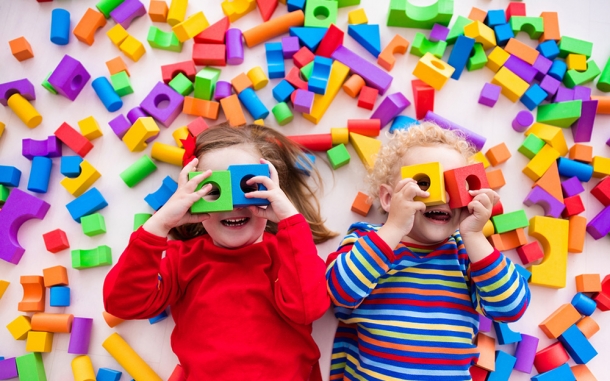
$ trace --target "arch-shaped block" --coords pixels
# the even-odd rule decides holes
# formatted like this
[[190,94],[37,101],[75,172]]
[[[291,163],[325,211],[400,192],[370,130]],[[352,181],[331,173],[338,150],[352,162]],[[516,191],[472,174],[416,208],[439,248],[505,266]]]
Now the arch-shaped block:
[[18,310],[24,312],[42,312],[45,310],[46,290],[44,284],[44,277],[40,276],[20,276],[20,282],[23,288],[23,296],[22,301],[18,303]]
[[391,0],[388,15],[387,26],[393,26],[409,28],[431,29],[436,23],[447,27],[453,15],[453,0],[439,0],[432,4],[421,6],[412,4],[410,0]]

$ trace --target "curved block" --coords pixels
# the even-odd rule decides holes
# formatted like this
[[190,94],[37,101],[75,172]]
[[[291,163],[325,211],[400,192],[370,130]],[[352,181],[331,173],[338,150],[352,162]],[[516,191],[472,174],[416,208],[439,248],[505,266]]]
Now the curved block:
[[453,0],[439,0],[432,4],[424,6],[415,5],[408,0],[391,0],[389,10],[387,22],[387,26],[393,26],[409,28],[431,29],[436,23],[447,27],[453,15]]
[[109,246],[103,245],[94,249],[86,250],[72,250],[71,255],[72,263],[72,267],[79,270],[84,269],[95,267],[103,266],[112,264],[112,260],[111,249]]
[[160,209],[169,199],[176,191],[178,186],[177,182],[173,180],[170,176],[166,176],[163,181],[161,187],[156,191],[147,195],[144,200],[155,210]]
[[143,16],[147,13],[144,4],[138,0],[125,0],[113,10],[110,13],[111,18],[118,24],[127,29],[135,18]]
[[22,300],[18,305],[18,310],[24,312],[43,312],[45,309],[46,290],[44,286],[44,278],[41,276],[21,276],[20,281],[24,292]]
[[393,38],[387,46],[383,50],[378,57],[377,63],[386,70],[390,71],[393,69],[396,59],[394,56],[396,54],[405,54],[409,46],[409,42],[401,36],[397,34]]
[[151,154],[152,158],[166,163],[171,164],[182,167],[182,163],[183,157],[185,153],[185,149],[170,145],[158,142],[154,142],[152,147]]
[[34,156],[55,157],[62,157],[62,147],[61,143],[56,136],[52,135],[46,139],[42,140],[24,139],[22,141],[22,155],[30,160],[32,160]]
[[548,217],[560,218],[565,206],[562,202],[558,200],[545,190],[539,186],[535,186],[530,192],[527,196],[523,202],[525,205],[530,206],[538,204],[542,207],[544,211],[544,215]]
[[165,32],[156,27],[151,25],[148,32],[147,40],[152,48],[171,51],[176,52],[181,52],[183,45],[179,40],[176,35],[172,32]]
[[224,14],[228,17],[231,23],[236,21],[248,13],[256,9],[256,0],[238,0],[230,1],[226,0],[221,3],[222,10]]
[[534,361],[534,365],[539,373],[543,373],[549,371],[558,367],[565,363],[570,359],[567,353],[560,342],[557,342],[543,349],[536,353]]
[[71,178],[67,177],[61,181],[61,185],[71,194],[76,197],[80,196],[83,193],[98,179],[102,176],[91,164],[85,160],[80,163],[81,172],[79,176],[75,178]]
[[130,376],[137,380],[158,381],[162,381],[162,380],[129,345],[118,333],[113,333],[101,344],[117,362],[128,372]]
[[541,243],[544,253],[544,258],[540,264],[531,266],[531,284],[554,288],[561,288],[565,287],[566,281],[568,243],[569,225],[569,221],[548,217],[536,216],[530,219],[529,231],[529,235],[535,238]]
[[33,218],[42,219],[44,218],[50,206],[48,203],[20,190],[16,188],[11,191],[0,213],[0,258],[8,262],[15,264],[19,263],[25,249],[21,247],[18,241],[18,232],[22,224],[28,220]]
[[13,95],[17,93],[21,94],[21,96],[30,101],[36,99],[34,85],[26,78],[21,79],[0,84],[0,103],[4,106],[8,106],[7,102],[9,98]]
[[158,135],[160,131],[156,123],[152,117],[140,117],[135,122],[124,135],[122,139],[129,150],[133,152],[137,151],[141,151],[145,149],[147,145],[146,143],[148,139]]

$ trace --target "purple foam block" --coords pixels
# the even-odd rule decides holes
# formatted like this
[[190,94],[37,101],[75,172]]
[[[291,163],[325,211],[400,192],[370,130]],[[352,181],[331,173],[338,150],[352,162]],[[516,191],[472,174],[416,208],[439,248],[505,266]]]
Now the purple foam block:
[[492,324],[492,320],[483,315],[479,314],[479,331],[482,332],[490,332]]
[[450,29],[440,24],[434,24],[429,36],[429,40],[434,42],[439,41],[446,41],[446,39],[449,33]]
[[525,110],[521,110],[512,121],[512,127],[515,131],[519,132],[523,132],[534,122],[534,118],[531,112]]
[[127,131],[128,131],[132,124],[123,114],[119,114],[118,116],[113,119],[108,123],[111,128],[116,135],[120,138],[121,140]]
[[540,83],[540,87],[548,94],[546,99],[549,100],[556,94],[561,83],[560,81],[548,75],[544,76],[544,77]]
[[538,345],[539,339],[536,337],[525,334],[521,334],[522,339],[517,345],[515,352],[516,361],[513,369],[525,373],[530,374],[531,372]]
[[0,211],[0,258],[6,261],[14,264],[18,264],[25,250],[20,245],[18,241],[18,232],[22,224],[31,219],[43,219],[45,216],[50,206],[48,203],[16,188],[13,188],[3,207]]
[[36,99],[34,85],[26,78],[18,80],[4,83],[0,84],[0,104],[7,106],[7,102],[9,98],[13,95],[17,93],[21,94],[24,98],[31,101]]
[[459,131],[463,134],[465,139],[468,141],[479,151],[482,149],[486,141],[486,138],[451,121],[440,116],[432,111],[428,111],[424,119],[435,122],[437,124],[442,128],[450,130],[454,130]]
[[300,112],[309,114],[312,108],[314,99],[314,93],[310,91],[306,90],[297,89],[295,93],[294,101],[293,102],[295,112]]
[[226,31],[225,35],[226,47],[226,63],[229,65],[239,65],[243,63],[244,59],[244,51],[242,39],[242,34],[241,30],[235,28],[231,28]]
[[557,103],[574,100],[574,90],[572,89],[567,88],[563,86],[560,86],[557,92],[553,101],[555,103]]
[[79,354],[83,355],[88,354],[88,352],[91,334],[93,319],[87,318],[75,317],[73,320],[69,343],[68,353],[75,354]]
[[489,107],[493,107],[496,103],[499,98],[501,91],[501,87],[490,83],[485,83],[481,91],[478,103],[485,105]]
[[16,360],[15,358],[8,358],[6,359],[0,360],[0,380],[7,380],[15,378],[19,376],[17,371]]
[[224,98],[231,96],[232,92],[232,87],[231,83],[224,81],[218,81],[216,84],[214,94],[214,100],[218,101]]
[[598,104],[598,100],[590,100],[588,101],[583,101],[581,108],[581,117],[573,124],[571,128],[573,137],[575,143],[582,142],[590,142],[596,116]]
[[590,87],[582,86],[579,85],[574,87],[574,100],[578,100],[589,101],[591,98],[591,93],[592,91]]
[[114,21],[122,26],[123,28],[128,29],[132,21],[136,18],[142,16],[146,14],[146,9],[144,5],[138,0],[124,0],[120,5],[110,12],[110,15]]
[[606,145],[610,147],[610,138],[606,141]]
[[28,159],[32,160],[34,156],[54,157],[58,157],[62,156],[62,145],[60,140],[54,135],[53,135],[44,140],[22,139],[22,155]]
[[292,59],[293,56],[300,50],[300,46],[298,37],[294,36],[289,36],[291,37],[283,37],[281,43],[282,43],[282,47],[283,55],[285,59]]
[[540,54],[532,66],[537,70],[537,75],[536,73],[535,79],[539,80],[539,81],[543,79],[550,69],[552,65],[552,61],[541,54]]
[[598,240],[610,233],[610,206],[607,206],[596,216],[588,223],[586,229],[589,234],[596,240]]
[[331,58],[337,60],[350,68],[351,72],[362,77],[369,86],[378,89],[381,95],[385,94],[391,84],[393,77],[372,63],[343,46],[341,46],[332,53]]
[[539,186],[535,186],[526,197],[523,203],[528,206],[531,206],[536,204],[540,205],[543,209],[545,213],[544,215],[548,217],[560,218],[563,211],[565,207],[563,203],[558,200],[545,190]]
[[511,55],[507,60],[504,65],[507,68],[517,75],[525,81],[529,83],[533,81],[535,77],[538,72],[538,70],[531,65],[526,62],[515,56]]
[[582,184],[578,178],[574,176],[560,183],[563,191],[564,197],[571,197],[579,194],[584,192],[584,188]]
[[149,117],[150,115],[145,112],[141,107],[137,107],[132,108],[127,114],[127,118],[132,126],[140,117]]
[[397,92],[388,96],[383,100],[375,111],[369,119],[379,119],[381,124],[381,128],[385,127],[389,123],[405,109],[412,103],[401,93]]
[[68,55],[64,55],[62,59],[50,76],[49,76],[48,81],[58,93],[73,101],[75,100],[90,79],[90,75],[82,64],[77,60]]
[[144,100],[140,103],[140,107],[151,116],[160,122],[164,127],[169,127],[171,124],[181,112],[184,100],[183,96],[164,83],[160,81],[155,86]]

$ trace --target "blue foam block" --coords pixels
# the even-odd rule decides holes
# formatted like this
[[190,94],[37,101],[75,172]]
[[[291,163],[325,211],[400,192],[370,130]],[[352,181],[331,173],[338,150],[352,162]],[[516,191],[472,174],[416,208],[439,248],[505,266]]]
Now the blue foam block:
[[[231,175],[231,188],[234,208],[240,207],[244,207],[252,205],[258,206],[269,205],[269,201],[261,198],[246,198],[245,193],[253,190],[253,187],[246,184],[246,181],[255,176],[263,176],[268,177],[270,176],[269,167],[267,164],[244,164],[242,165],[230,165],[228,169]],[[267,190],[262,184],[258,184],[258,190]]]
[[530,381],[577,381],[568,363],[564,363],[564,364],[554,369],[549,371],[532,377]]
[[304,10],[306,1],[304,0],[287,0],[286,4],[288,12],[290,12],[298,10]]
[[85,216],[93,213],[106,207],[108,204],[98,189],[94,187],[90,189],[77,198],[66,205],[66,207],[74,220],[80,223],[80,219]]
[[96,381],[119,381],[122,375],[122,372],[121,372],[106,368],[100,368],[96,376]]
[[505,12],[504,10],[489,10],[487,13],[486,22],[489,27],[493,27],[497,25],[504,24],[506,23],[506,19]]
[[515,343],[521,341],[521,334],[518,332],[512,331],[508,325],[509,324],[494,321],[493,323],[499,345],[503,345]]
[[306,46],[310,51],[315,51],[329,28],[309,27],[291,27],[290,30],[290,36],[295,36],[299,38],[301,45]]
[[284,79],[275,86],[272,91],[273,97],[279,102],[286,102],[289,100],[292,93],[295,89],[288,81]]
[[593,314],[597,307],[597,305],[595,301],[582,293],[577,293],[573,298],[571,302],[575,309],[583,315],[590,316]]
[[162,311],[160,314],[152,318],[148,319],[150,324],[155,324],[160,322],[164,320],[169,316],[167,312],[168,311]]
[[52,11],[50,39],[54,44],[59,45],[66,45],[69,43],[70,35],[70,14],[66,9],[57,8]]
[[586,364],[597,355],[597,352],[593,346],[576,325],[573,325],[565,331],[558,339],[572,358],[576,364]]
[[312,73],[309,79],[308,84],[308,90],[317,94],[324,95],[326,90],[333,60],[329,58],[319,56],[315,56],[314,61]]
[[393,133],[398,130],[405,130],[412,126],[412,125],[416,125],[421,124],[417,120],[408,116],[400,115],[394,118],[392,122],[391,126],[389,130],[390,133]]
[[494,26],[493,28],[496,35],[496,41],[498,45],[503,45],[507,43],[510,39],[510,38],[514,38],[514,33],[510,25],[511,24],[506,23]]
[[486,381],[508,381],[511,373],[513,369],[516,362],[516,358],[501,350],[497,350],[495,353],[495,371],[489,373],[488,377]]
[[21,171],[15,167],[11,166],[6,166],[0,165],[0,184],[2,185],[14,187],[18,187],[20,182],[21,175]]
[[113,112],[118,110],[123,106],[123,102],[118,94],[117,94],[109,80],[105,77],[100,77],[93,80],[91,84],[95,91],[98,97],[105,107],[109,112]]
[[29,178],[27,188],[29,190],[36,193],[47,193],[53,162],[52,164],[52,159],[45,157],[41,156],[37,156],[32,159],[32,164]]
[[316,156],[310,153],[304,153],[298,157],[295,163],[295,167],[298,171],[307,176],[310,176],[311,171],[313,168],[313,164],[315,164]]
[[272,43],[266,43],[265,46],[266,55],[268,71],[268,76],[270,79],[279,78],[283,78],[285,75],[285,69],[282,46],[281,42],[274,42]]
[[238,93],[238,98],[243,105],[253,118],[255,120],[261,119],[265,119],[269,115],[269,111],[252,88],[247,88]]
[[531,277],[531,272],[529,271],[524,267],[516,263],[512,263],[514,264],[516,269],[519,273],[528,283]]
[[348,35],[354,39],[376,58],[378,57],[381,51],[380,34],[379,29],[379,25],[375,24],[359,24],[355,25],[348,25]]
[[50,288],[50,306],[55,307],[65,307],[70,306],[70,288],[66,286],[54,286]]
[[581,182],[588,182],[591,178],[593,174],[593,167],[588,164],[562,157],[560,157],[557,162],[559,174],[566,177],[572,177],[576,176]]
[[535,83],[535,84],[531,85],[521,98],[520,100],[528,109],[528,110],[532,111],[545,100],[548,95],[539,85]]
[[540,54],[541,54],[548,59],[553,60],[559,55],[560,51],[556,41],[552,40],[548,40],[539,44],[536,48],[536,50],[540,52]]
[[61,174],[67,177],[71,178],[75,178],[79,176],[81,172],[81,168],[80,166],[83,160],[80,156],[76,155],[72,156],[61,156],[60,170]]
[[461,35],[457,37],[457,38],[454,46],[448,59],[447,63],[456,69],[451,76],[451,78],[458,80],[460,77],[469,59],[475,44],[475,39]]
[[556,60],[554,60],[547,74],[556,79],[559,81],[562,81],[565,74],[567,70],[567,65],[564,61]]
[[173,180],[170,176],[167,176],[163,179],[162,184],[158,190],[154,192],[149,194],[145,197],[145,201],[155,210],[160,209],[169,199],[176,191],[178,186],[177,182]]

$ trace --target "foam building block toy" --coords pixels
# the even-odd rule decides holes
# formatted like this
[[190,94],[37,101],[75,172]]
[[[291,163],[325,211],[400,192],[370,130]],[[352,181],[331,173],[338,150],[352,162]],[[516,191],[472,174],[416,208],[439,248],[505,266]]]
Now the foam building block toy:
[[72,328],[70,338],[68,349],[68,353],[80,355],[84,355],[88,354],[90,340],[93,321],[94,320],[90,318],[75,317],[72,324]]
[[290,28],[290,36],[297,37],[302,45],[306,48],[311,51],[316,51],[319,45],[326,34],[328,28],[321,28],[299,27]]
[[581,316],[580,314],[572,304],[564,304],[543,321],[539,326],[549,339],[556,339],[562,334],[571,326],[580,320]]
[[[269,111],[262,102],[258,96],[252,88],[247,88],[238,94],[238,98],[243,105],[253,118],[255,120],[261,119],[265,119],[269,115]],[[310,101],[313,102],[313,93]],[[295,111],[297,107],[297,103],[295,103]]]
[[603,311],[610,310],[610,275],[608,275],[602,280],[601,287],[601,291],[593,298],[596,302],[599,309]]
[[308,90],[317,94],[325,95],[325,94],[332,63],[332,59],[323,57],[315,56],[313,63],[313,69],[312,74],[308,82]]
[[563,193],[561,188],[561,184],[556,162],[552,162],[551,166],[546,171],[543,176],[538,179],[532,186],[532,188],[539,186],[559,201],[564,202]]
[[[331,24],[326,31],[315,52],[315,55],[326,58],[330,58],[332,53],[340,46],[343,44],[344,32],[333,24]],[[357,41],[362,44],[361,41]]]
[[[200,199],[191,206],[191,213],[203,213],[225,211],[229,211],[233,209],[231,174],[229,171],[214,171],[212,175],[199,184],[196,190],[200,189],[205,185],[209,183],[219,192],[218,199],[212,200]],[[189,180],[201,173],[202,172],[191,172],[189,175]]]
[[560,175],[566,177],[577,177],[580,181],[584,182],[588,182],[591,178],[593,174],[593,167],[588,164],[562,157],[560,157],[557,162],[558,164],[558,170]]
[[376,58],[380,55],[381,51],[380,35],[379,30],[379,25],[365,24],[358,25],[348,25],[348,34],[353,38],[361,45],[370,53]]
[[183,47],[182,43],[173,32],[165,32],[154,26],[150,26],[146,39],[151,47],[155,49],[165,50],[175,52],[181,52]]
[[160,130],[152,117],[142,117],[137,119],[123,137],[122,140],[126,145],[129,150],[133,152],[137,151],[141,151],[145,149],[147,145],[146,141],[159,134]]
[[447,63],[455,69],[455,70],[451,76],[451,78],[458,80],[459,79],[464,68],[465,68],[475,44],[475,40],[472,38],[464,36],[458,36],[452,51],[448,58]]
[[8,99],[17,93],[21,95],[25,99],[29,101],[36,99],[35,90],[33,84],[26,78],[23,79],[7,82],[0,84],[0,104],[8,107]]
[[440,0],[428,5],[423,6],[415,4],[408,0],[391,0],[389,10],[387,21],[387,26],[392,26],[408,28],[433,29],[434,24],[439,24],[444,26],[448,25],[453,15],[453,0]]
[[121,178],[129,188],[133,187],[139,183],[143,180],[149,175],[157,169],[156,165],[151,159],[148,155],[144,155],[122,172],[120,174]]
[[597,355],[597,352],[588,340],[578,328],[576,325],[571,325],[558,339],[563,345],[566,350],[577,364],[586,364]]
[[409,46],[409,42],[397,33],[392,39],[388,45],[384,48],[378,56],[377,63],[386,70],[390,71],[393,69],[396,59],[394,56],[396,54],[405,54]]
[[245,194],[254,190],[254,186],[259,191],[267,190],[262,184],[258,184],[249,185],[245,183],[254,176],[261,176],[270,177],[269,166],[265,164],[245,164],[243,165],[231,165],[227,168],[230,173],[232,198],[233,207],[244,207],[252,205],[258,206],[269,205],[269,201],[261,198],[246,198]]
[[495,381],[508,380],[514,366],[516,362],[516,358],[501,350],[496,350],[495,355],[495,370],[488,375],[487,381]]
[[435,92],[433,88],[420,80],[412,80],[412,87],[415,109],[416,107],[416,119],[423,119],[428,111],[434,111],[434,102]]
[[4,280],[0,280],[0,299],[1,299],[9,285],[10,285],[10,282]]
[[539,180],[555,162],[560,156],[560,153],[554,148],[547,144],[543,147],[526,166],[522,171],[526,175],[531,179],[535,181]]
[[75,100],[91,77],[90,75],[81,63],[77,60],[68,55],[64,55],[64,56],[47,80],[58,93],[73,101]]
[[80,164],[80,173],[77,177],[73,178],[66,177],[61,181],[61,185],[71,194],[76,197],[80,196],[83,193],[93,185],[101,176],[101,175],[90,163],[84,160]]
[[357,74],[363,78],[369,86],[378,89],[383,96],[390,86],[393,79],[390,75],[386,73],[381,69],[343,46],[339,46],[332,54],[331,58],[340,62],[350,68],[353,73]]
[[529,235],[535,238],[541,243],[545,255],[543,260],[540,264],[532,266],[530,270],[532,273],[531,283],[552,288],[561,288],[565,287],[567,266],[568,238],[569,223],[565,220],[556,219],[548,217],[536,216],[530,219]]
[[74,220],[80,222],[81,218],[102,209],[108,205],[106,201],[98,189],[94,187],[90,189],[77,198],[66,205],[66,207]]
[[381,147],[381,141],[355,133],[350,133],[349,136],[350,142],[356,151],[360,159],[366,167],[372,168],[374,166],[375,156]]
[[[170,87],[162,82],[158,82],[153,88],[147,96],[140,104],[140,106],[146,113],[154,118],[164,126],[168,128],[171,124],[181,112],[184,99],[182,96]],[[162,102],[169,102],[162,109],[160,106]]]
[[52,348],[54,334],[50,332],[44,332],[30,331],[27,338],[26,343],[26,351],[37,352],[51,352]]
[[430,53],[426,53],[418,62],[412,74],[432,87],[436,90],[441,90],[444,85],[447,81],[449,77],[451,77],[455,70],[452,66],[435,57]]
[[[561,186],[564,197],[570,197],[575,196],[583,192],[584,192],[584,188],[578,177],[574,176],[561,182]],[[594,191],[596,190],[597,186],[592,189],[591,193],[595,196]],[[610,182],[607,183],[610,184]]]
[[[341,88],[350,71],[349,67],[335,60],[332,65],[325,95],[315,94],[312,110],[309,114],[303,114],[303,117],[315,124],[319,123],[319,122]],[[328,147],[327,150],[333,147]]]
[[535,376],[530,379],[533,381],[551,381],[555,380],[570,381],[577,381],[570,367],[566,362],[560,366],[549,371]]
[[37,193],[47,193],[49,183],[52,166],[52,159],[45,157],[40,156],[33,158],[27,188],[30,191]]
[[416,120],[410,117],[404,116],[400,116],[400,115],[396,117],[395,117],[390,128],[389,133],[393,133],[398,130],[404,129],[408,129],[411,125],[418,124],[420,123]]
[[53,253],[56,253],[70,247],[67,237],[64,231],[57,229],[50,232],[43,234],[43,239],[45,243],[47,250]]
[[556,368],[566,363],[569,359],[568,353],[565,350],[560,342],[555,342],[555,343],[537,352],[534,361],[534,365],[539,373],[544,373]]
[[19,375],[19,379],[22,380],[43,381],[47,379],[43,361],[41,353],[31,353],[16,357],[17,370]]
[[101,344],[108,352],[127,372],[132,377],[137,380],[162,381],[162,380],[129,345],[118,333],[113,333]]
[[86,156],[93,147],[90,141],[88,140],[72,127],[68,124],[64,122],[53,134],[63,143],[71,149],[82,158]]
[[71,250],[71,256],[72,268],[80,270],[95,267],[110,265],[112,265],[111,247],[103,245],[96,248],[87,250]]
[[39,125],[42,121],[42,117],[39,113],[29,102],[26,98],[19,94],[13,94],[7,101],[8,106],[20,119],[24,124],[30,128],[33,128]]
[[166,22],[168,14],[169,9],[165,1],[153,0],[149,4],[148,14],[152,22]]
[[598,274],[581,274],[575,277],[577,291],[581,293],[586,292],[596,293],[602,291],[600,275]]
[[161,186],[154,192],[149,194],[145,197],[145,201],[155,210],[160,209],[169,199],[176,191],[178,186],[177,182],[173,180],[170,176],[166,176],[163,180]]
[[510,344],[519,342],[522,338],[521,333],[517,332],[511,330],[508,324],[494,321],[493,324],[499,344],[502,345]]
[[66,268],[62,266],[56,266],[52,267],[43,269],[44,285],[46,287],[59,286],[65,286],[69,285],[68,277]]
[[96,381],[119,381],[122,375],[122,372],[121,372],[106,368],[99,368],[96,377]]
[[110,12],[110,17],[118,24],[122,25],[126,30],[135,18],[140,17],[146,14],[146,10],[144,6],[139,0],[125,0],[123,2]]
[[441,164],[437,162],[433,163],[427,163],[401,167],[401,174],[402,178],[411,178],[418,182],[418,185],[421,181],[429,183],[427,189],[421,188],[429,192],[430,196],[426,198],[416,197],[415,196],[414,201],[422,201],[428,206],[441,205],[446,203],[445,180],[443,174],[443,169]]
[[582,293],[578,292],[573,298],[571,304],[575,307],[577,311],[583,315],[588,316],[592,315],[596,308],[596,302],[590,298]]
[[[82,135],[90,141],[103,136],[103,134],[100,128],[98,123],[92,115],[86,118],[79,121],[78,124]],[[125,72],[121,72],[126,76],[127,74]]]
[[[476,190],[489,187],[483,164],[479,163],[447,171],[444,172],[445,186],[450,198],[448,207],[453,208],[465,207],[471,202],[473,198],[467,191],[470,190]],[[468,189],[465,186],[466,182],[468,185]]]
[[65,286],[55,286],[50,288],[50,307],[65,307],[70,306],[70,288]]
[[82,355],[74,358],[71,363],[72,372],[75,380],[93,380],[95,377],[95,372],[90,358],[86,355]]
[[45,310],[46,290],[44,286],[44,278],[41,276],[21,276],[20,280],[23,290],[23,298],[18,304],[18,310],[24,312],[42,312]]
[[22,155],[30,160],[32,160],[34,156],[55,157],[62,157],[62,147],[61,142],[53,135],[44,140],[22,139]]
[[334,170],[335,170],[349,163],[351,158],[348,151],[343,143],[337,145],[331,149],[327,151],[327,155],[330,163]]
[[527,266],[528,265],[544,258],[544,254],[538,242],[534,241],[522,246],[517,248],[517,253],[520,258],[522,263]]
[[382,128],[386,126],[393,118],[397,116],[410,105],[410,101],[400,92],[398,92],[387,96],[380,104],[373,114],[371,115],[371,119],[379,119]]
[[587,225],[586,230],[594,239],[598,240],[602,238],[610,233],[610,206],[606,207],[593,218]]
[[429,110],[426,114],[425,119],[433,121],[437,124],[442,128],[450,130],[456,130],[461,132],[465,138],[467,140],[475,147],[477,151],[480,151],[483,147],[486,141],[485,137],[476,133],[457,124]]
[[15,39],[9,41],[9,45],[11,50],[12,55],[19,61],[24,61],[34,57],[33,51],[30,44],[25,37],[22,36]]
[[17,365],[16,360],[13,356],[13,358],[9,358],[5,359],[0,357],[0,379],[5,379],[5,380],[19,377],[17,369]]
[[160,322],[164,320],[169,317],[167,310],[163,311],[155,317],[148,319],[150,324],[155,324]]
[[285,70],[284,61],[281,43],[266,43],[265,46],[268,70],[268,76],[270,79],[279,78],[283,78],[285,74]]
[[464,27],[464,36],[472,38],[478,43],[483,45],[484,50],[490,49],[496,46],[496,37],[493,29],[492,29],[480,21],[474,21]]
[[502,87],[501,93],[509,99],[513,103],[520,99],[525,93],[529,87],[529,84],[514,73],[509,69],[504,66],[498,70],[492,79],[491,83],[498,86]]
[[366,217],[372,205],[371,201],[369,200],[369,196],[359,191],[351,206],[351,211]]
[[536,122],[548,124],[555,126],[566,128],[571,126],[574,122],[580,118],[582,107],[582,100],[573,100],[564,102],[542,105],[537,110]]
[[479,357],[476,361],[476,366],[489,371],[494,371],[496,366],[495,361],[495,357],[494,353],[495,347],[495,339],[484,334],[480,332],[477,334],[476,341],[477,349],[479,353]]
[[0,184],[7,186],[14,187],[18,187],[20,182],[21,176],[21,171],[15,167],[11,166],[0,166]]
[[539,340],[537,337],[528,335],[521,333],[521,340],[517,345],[515,352],[515,356],[516,360],[514,367],[515,370],[525,373],[530,374],[532,369],[534,360],[536,353]]
[[32,330],[31,323],[31,319],[29,316],[21,315],[16,318],[7,325],[6,327],[15,340],[26,340],[28,333]]
[[185,151],[184,148],[180,148],[176,146],[166,144],[158,142],[154,142],[151,151],[151,157],[156,160],[181,167],[182,167],[182,162]]
[[106,232],[106,227],[104,217],[98,213],[92,214],[81,218],[81,226],[84,234],[91,237],[97,235],[102,234]]
[[539,186],[535,186],[526,197],[523,203],[528,206],[536,205],[540,205],[544,211],[544,215],[548,217],[560,218],[565,208],[565,204],[558,200],[545,190]]
[[225,41],[226,43],[226,63],[229,65],[238,65],[244,62],[244,52],[242,38],[242,31],[236,28],[231,28],[226,31]]

